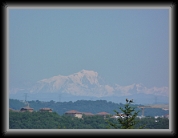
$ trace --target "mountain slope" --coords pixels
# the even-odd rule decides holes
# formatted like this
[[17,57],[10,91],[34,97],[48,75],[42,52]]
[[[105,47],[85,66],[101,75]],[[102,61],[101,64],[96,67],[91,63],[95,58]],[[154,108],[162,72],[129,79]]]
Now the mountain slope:
[[31,87],[26,89],[24,88],[17,88],[16,91],[17,93],[21,91],[23,92],[24,91],[29,93],[30,94],[41,94],[45,93],[52,94],[61,94],[67,96],[73,96],[100,98],[108,98],[112,99],[111,97],[115,98],[124,96],[130,97],[134,97],[138,96],[141,97],[145,95],[145,97],[152,96],[150,97],[157,96],[168,97],[169,95],[168,91],[168,87],[164,87],[158,88],[159,87],[148,88],[146,87],[142,84],[134,84],[136,83],[126,86],[121,86],[117,84],[113,85],[109,85],[105,83],[103,79],[99,76],[97,72],[93,71],[86,70],[82,70],[82,71],[72,74],[68,76],[61,76],[63,75],[54,76],[50,78],[41,80]]
[[30,91],[30,93],[47,92],[57,92],[66,93],[74,95],[87,96],[94,96],[98,97],[103,96],[107,96],[112,94],[113,88],[108,85],[103,85],[99,82],[102,81],[97,72],[85,70],[83,70],[79,72],[68,76],[62,76],[60,75],[52,77],[48,79],[44,79],[37,82],[37,83]]

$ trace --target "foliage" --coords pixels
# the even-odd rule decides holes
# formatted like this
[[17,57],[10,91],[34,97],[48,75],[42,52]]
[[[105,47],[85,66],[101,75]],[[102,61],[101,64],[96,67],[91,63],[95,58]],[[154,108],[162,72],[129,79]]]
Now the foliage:
[[169,119],[165,118],[158,117],[156,120],[154,117],[144,117],[146,118],[139,119],[138,118],[139,122],[136,127],[138,127],[144,125],[146,126],[143,128],[148,129],[169,129]]
[[[72,110],[76,110],[82,112],[90,112],[94,114],[98,113],[99,112],[103,112],[103,111],[111,114],[115,114],[114,109],[118,109],[116,108],[120,107],[124,108],[124,104],[120,103],[121,104],[110,102],[105,101],[107,100],[98,100],[94,101],[88,100],[79,100],[75,102],[69,101],[71,102],[55,102],[51,100],[52,101],[46,102],[45,102],[37,100],[35,101],[28,101],[30,107],[34,109],[34,111],[39,111],[40,108],[46,108],[44,107],[51,108],[55,113],[56,111],[59,115],[63,115],[66,111]],[[145,116],[160,116],[164,115],[169,114],[169,111],[161,110],[163,109],[157,109],[151,108],[149,109],[144,109],[144,112]],[[9,108],[16,109],[14,110],[19,110],[23,107],[28,105],[23,104],[25,103],[23,102],[18,100],[10,99],[9,102]],[[134,107],[140,106],[142,105],[137,105],[135,104],[131,106]],[[137,109],[136,107],[135,111],[139,111],[141,109]],[[117,112],[121,112],[120,108]],[[140,111],[137,115],[141,115]]]
[[[106,120],[109,120],[111,123],[116,124],[118,120],[114,118],[110,118],[110,116],[105,117],[96,115],[90,116],[83,115],[82,118],[78,118],[65,115],[60,115],[55,112],[21,112],[9,111],[9,129],[106,129],[108,128],[108,124]],[[141,118],[143,119],[136,118],[136,121],[139,121],[136,125],[135,127],[138,127],[144,124],[146,124],[145,129],[168,129],[169,127],[169,120],[166,118],[160,118],[156,119],[152,117],[148,117],[150,118]],[[117,127],[120,129],[121,125]]]
[[107,125],[102,116],[85,116],[84,114],[82,119],[75,117],[64,115],[61,116],[59,115],[55,112],[19,112],[9,111],[9,128],[12,129],[58,129],[56,128],[61,129],[102,129],[106,128],[106,124]]
[[53,113],[45,112],[16,112],[10,111],[9,114],[9,128],[12,129],[42,129],[53,129],[57,128],[58,122],[60,118],[58,114],[54,112]]
[[[116,114],[116,116],[118,116],[117,120],[120,125],[119,125],[116,123],[112,123],[108,121],[109,125],[116,129],[120,128],[123,129],[134,129],[136,124],[137,122],[138,124],[138,120],[136,120],[136,118],[138,115],[139,111],[135,111],[135,109],[133,106],[132,108],[130,104],[133,103],[133,100],[130,100],[126,99],[126,103],[124,108],[120,107],[120,109],[123,113],[124,114],[120,114],[118,111],[114,110]],[[139,127],[142,128],[144,127]]]
[[9,107],[15,110],[17,110],[25,106],[28,106],[24,104],[26,103],[15,99],[10,99],[9,102]]

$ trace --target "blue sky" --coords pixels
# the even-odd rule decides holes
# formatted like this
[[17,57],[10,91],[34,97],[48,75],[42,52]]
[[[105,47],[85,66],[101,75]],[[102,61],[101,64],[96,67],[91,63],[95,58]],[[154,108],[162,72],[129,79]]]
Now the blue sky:
[[9,9],[9,75],[10,85],[16,85],[25,81],[35,82],[39,80],[57,75],[69,75],[77,72],[83,69],[96,71],[104,80],[112,84],[129,85],[135,83],[141,83],[148,87],[160,87],[164,86],[168,87],[169,81],[169,10],[167,9],[86,9],[64,9]]

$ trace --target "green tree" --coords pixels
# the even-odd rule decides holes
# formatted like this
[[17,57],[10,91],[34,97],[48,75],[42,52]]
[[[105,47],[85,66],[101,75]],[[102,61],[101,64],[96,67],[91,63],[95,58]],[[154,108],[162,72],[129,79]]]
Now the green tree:
[[[117,123],[112,123],[114,122],[107,121],[111,127],[115,128],[116,129],[120,128],[123,129],[133,129],[137,128],[134,126],[138,123],[138,119],[136,119],[137,115],[138,115],[139,111],[135,111],[135,107],[133,107],[132,108],[131,103],[133,103],[133,99],[131,100],[126,99],[126,103],[123,109],[122,107],[118,108],[123,112],[123,114],[119,114],[119,112],[115,110],[114,111],[118,117],[117,119]],[[142,126],[138,128],[142,128],[145,126]]]

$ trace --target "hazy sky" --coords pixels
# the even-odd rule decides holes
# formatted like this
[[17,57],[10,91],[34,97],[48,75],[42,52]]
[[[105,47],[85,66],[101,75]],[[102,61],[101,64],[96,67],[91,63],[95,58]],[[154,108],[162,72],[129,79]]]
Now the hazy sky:
[[109,9],[65,9],[13,9],[9,10],[9,76],[10,84],[15,84],[27,81],[35,82],[39,80],[57,75],[69,75],[81,71],[82,69],[95,71],[106,81],[112,84],[129,85],[135,83],[141,83],[148,87],[157,87],[168,86],[169,70],[169,9]]

